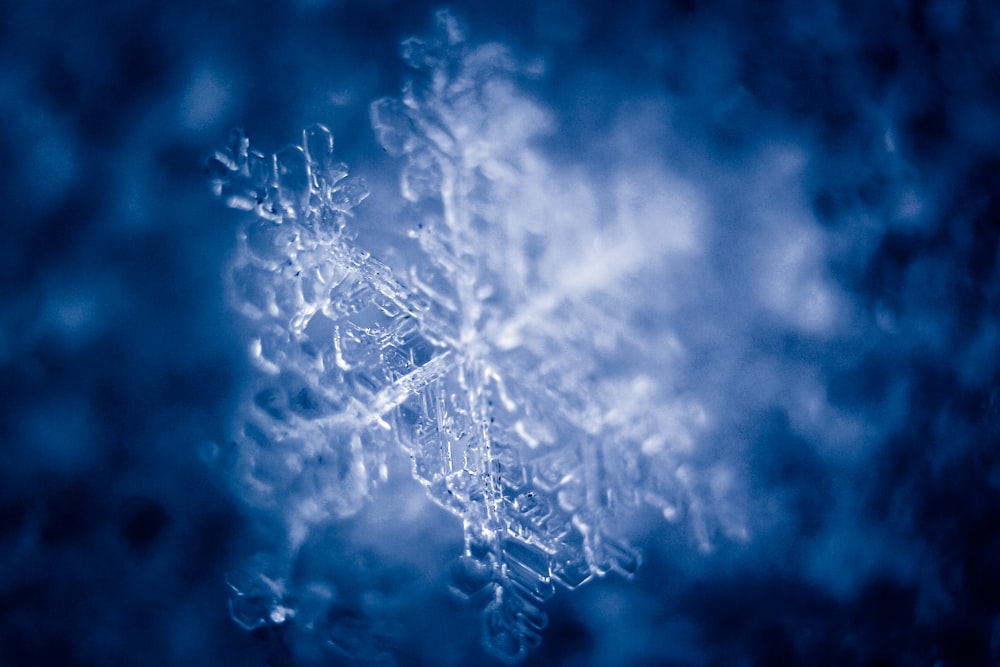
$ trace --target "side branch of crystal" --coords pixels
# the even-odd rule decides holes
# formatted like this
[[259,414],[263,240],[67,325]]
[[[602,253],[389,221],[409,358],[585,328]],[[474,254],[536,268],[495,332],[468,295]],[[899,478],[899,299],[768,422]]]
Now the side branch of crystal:
[[238,248],[229,271],[230,298],[247,317],[251,327],[250,355],[258,370],[257,381],[241,417],[238,460],[242,481],[256,503],[283,509],[293,543],[302,541],[310,525],[352,515],[366,499],[372,485],[384,478],[385,415],[415,390],[435,380],[447,359],[444,334],[433,332],[430,300],[395,281],[389,268],[351,245],[350,235],[343,229],[353,207],[367,196],[365,182],[348,178],[346,166],[332,161],[333,139],[327,128],[316,124],[304,131],[302,146],[291,146],[270,157],[249,149],[245,132],[233,131],[228,148],[209,159],[208,170],[215,193],[233,207],[256,213],[240,231]]

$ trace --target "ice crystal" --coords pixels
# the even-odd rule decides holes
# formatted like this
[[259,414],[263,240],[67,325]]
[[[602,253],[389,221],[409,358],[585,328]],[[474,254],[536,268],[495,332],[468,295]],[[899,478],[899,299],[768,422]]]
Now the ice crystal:
[[[678,243],[669,219],[640,224],[621,212],[606,217],[587,189],[567,183],[532,147],[533,139],[552,125],[548,113],[517,90],[520,65],[501,45],[469,46],[455,17],[440,12],[434,36],[403,42],[403,57],[416,72],[400,97],[374,101],[370,116],[379,141],[390,155],[405,159],[399,191],[406,201],[401,220],[414,244],[398,275],[362,249],[351,229],[351,211],[369,191],[333,158],[333,137],[319,124],[304,131],[302,143],[269,157],[250,149],[245,133],[234,131],[227,149],[208,160],[213,189],[230,206],[256,213],[244,226],[231,272],[232,299],[252,323],[251,353],[260,375],[242,415],[236,458],[242,489],[256,502],[284,508],[292,544],[302,544],[312,526],[353,515],[387,473],[386,452],[402,447],[430,498],[463,521],[465,546],[451,586],[456,594],[484,606],[485,646],[504,659],[520,660],[538,641],[547,621],[543,606],[559,586],[572,589],[612,571],[631,578],[641,559],[618,529],[641,505],[651,506],[672,521],[686,511],[699,526],[698,482],[684,459],[708,418],[698,402],[678,396],[669,379],[670,358],[679,344],[656,318],[655,282],[664,252]],[[247,628],[285,621],[296,610],[284,601],[280,583],[259,571],[231,576],[234,617]]]

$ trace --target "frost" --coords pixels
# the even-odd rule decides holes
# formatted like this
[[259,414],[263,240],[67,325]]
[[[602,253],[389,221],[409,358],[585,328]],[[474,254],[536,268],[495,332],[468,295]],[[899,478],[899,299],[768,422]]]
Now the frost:
[[[400,276],[363,249],[351,228],[352,211],[369,193],[334,157],[333,136],[319,124],[304,130],[302,142],[268,157],[251,149],[245,134],[238,130],[206,166],[215,193],[231,207],[256,213],[244,226],[229,274],[232,299],[251,324],[250,356],[259,370],[240,419],[234,458],[238,485],[252,503],[277,509],[285,520],[293,549],[316,527],[355,514],[387,476],[386,455],[402,449],[429,497],[463,522],[465,544],[450,587],[456,595],[482,605],[485,645],[496,655],[516,662],[537,645],[547,621],[543,606],[559,587],[572,589],[611,571],[631,578],[640,566],[640,553],[629,544],[630,519],[645,505],[672,522],[686,514],[703,549],[711,540],[703,496],[720,493],[718,478],[696,472],[690,460],[711,420],[703,407],[672,384],[671,369],[685,349],[666,324],[660,289],[666,257],[695,250],[689,201],[680,201],[667,219],[651,219],[634,205],[635,178],[617,193],[628,200],[610,208],[592,183],[560,173],[533,148],[534,139],[554,126],[550,114],[518,91],[521,70],[513,57],[499,45],[469,46],[455,17],[439,12],[434,36],[404,41],[403,58],[417,71],[400,98],[379,99],[370,106],[375,133],[388,154],[405,159],[399,189],[413,250],[403,256]],[[233,617],[246,628],[282,623],[296,614],[276,577],[242,573],[231,580]]]

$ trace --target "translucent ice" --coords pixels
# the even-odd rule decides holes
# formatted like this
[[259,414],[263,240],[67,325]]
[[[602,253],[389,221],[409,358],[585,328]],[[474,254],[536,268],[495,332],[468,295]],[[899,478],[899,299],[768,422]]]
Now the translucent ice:
[[[681,462],[707,417],[698,403],[674,396],[668,375],[665,326],[621,328],[644,317],[649,295],[634,287],[654,278],[659,256],[677,244],[665,221],[644,228],[628,218],[603,220],[582,194],[564,183],[531,147],[533,137],[550,126],[547,112],[517,91],[519,71],[513,58],[499,45],[469,46],[455,17],[440,12],[434,36],[404,42],[404,57],[418,72],[399,99],[380,99],[370,106],[374,131],[388,153],[405,159],[399,191],[407,204],[404,223],[417,243],[402,279],[360,247],[349,225],[351,212],[369,192],[333,159],[333,136],[321,125],[305,129],[302,142],[267,158],[251,149],[239,130],[207,166],[214,191],[231,206],[257,213],[243,228],[229,276],[233,302],[251,321],[250,355],[259,369],[257,385],[242,413],[236,467],[240,486],[251,501],[277,509],[285,519],[293,548],[316,526],[355,514],[387,474],[386,453],[399,448],[410,456],[413,474],[432,500],[462,521],[465,553],[454,568],[453,591],[484,607],[485,645],[502,659],[519,660],[537,643],[547,622],[543,606],[558,586],[573,588],[612,571],[631,578],[642,560],[624,533],[625,520],[644,504],[673,519],[697,493]],[[259,579],[234,587],[233,615],[246,627],[278,622],[290,612]]]

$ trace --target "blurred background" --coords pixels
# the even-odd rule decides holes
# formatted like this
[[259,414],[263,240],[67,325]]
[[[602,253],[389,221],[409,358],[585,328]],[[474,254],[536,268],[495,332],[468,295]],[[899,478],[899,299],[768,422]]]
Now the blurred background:
[[[607,578],[555,597],[543,643],[529,665],[1000,665],[1000,10],[991,2],[591,2],[514,0],[453,6],[476,42],[497,40],[540,70],[526,92],[554,113],[555,129],[542,150],[588,165],[658,164],[694,184],[711,213],[703,277],[712,300],[684,311],[698,315],[685,333],[704,354],[695,383],[714,410],[729,412],[726,434],[751,528],[747,541],[719,539],[703,554],[683,526],[654,524],[640,542],[646,560],[635,582]],[[268,526],[203,461],[205,447],[225,439],[248,372],[238,320],[224,300],[221,277],[240,217],[212,199],[202,173],[203,159],[239,125],[263,151],[280,149],[314,121],[331,127],[340,159],[373,185],[368,225],[391,224],[377,202],[394,196],[399,166],[379,148],[369,124],[369,102],[398,92],[408,73],[398,56],[400,39],[429,31],[434,4],[417,1],[7,3],[0,11],[0,145],[5,160],[0,275],[0,665],[253,665],[352,664],[352,659],[281,627],[245,632],[229,619],[225,574],[267,539]],[[441,511],[442,529],[391,560],[392,531],[366,529],[363,516],[324,537],[323,568],[396,597],[404,624],[392,631],[395,663],[462,665],[482,661],[477,613],[446,597],[447,562],[461,550],[460,529]],[[330,548],[369,542],[368,551]]]

